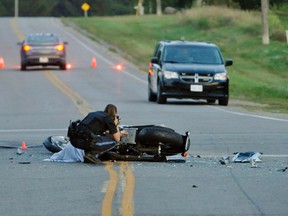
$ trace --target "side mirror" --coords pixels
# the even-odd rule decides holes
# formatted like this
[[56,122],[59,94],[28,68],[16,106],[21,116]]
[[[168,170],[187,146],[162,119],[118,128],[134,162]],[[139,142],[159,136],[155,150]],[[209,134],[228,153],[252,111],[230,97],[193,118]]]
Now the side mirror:
[[231,59],[227,59],[225,62],[225,66],[229,66],[233,65],[233,60]]
[[24,42],[19,42],[16,44],[21,46],[23,43]]
[[151,63],[158,64],[159,62],[157,57],[152,57],[151,59]]
[[63,42],[64,45],[68,45],[68,42],[66,41]]

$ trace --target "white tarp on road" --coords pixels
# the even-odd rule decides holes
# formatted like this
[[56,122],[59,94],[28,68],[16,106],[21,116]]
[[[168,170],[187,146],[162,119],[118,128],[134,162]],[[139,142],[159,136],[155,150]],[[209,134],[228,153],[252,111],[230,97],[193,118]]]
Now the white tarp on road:
[[50,158],[51,159],[44,159],[44,161],[57,162],[84,162],[84,150],[79,149],[75,148],[70,142],[65,146],[65,148],[58,152],[53,154]]

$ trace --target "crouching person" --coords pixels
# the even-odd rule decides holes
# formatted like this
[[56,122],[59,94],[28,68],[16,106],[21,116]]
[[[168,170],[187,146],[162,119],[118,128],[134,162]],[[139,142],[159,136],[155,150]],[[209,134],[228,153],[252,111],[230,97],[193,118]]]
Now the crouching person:
[[93,163],[97,163],[102,161],[96,156],[102,152],[112,148],[119,142],[121,137],[127,134],[127,131],[120,131],[118,125],[119,127],[119,116],[117,116],[117,107],[112,104],[108,104],[104,111],[99,111],[91,112],[81,121],[77,122],[73,122],[69,127],[68,131],[68,135],[70,139],[71,144],[76,148],[83,149],[85,152],[84,158],[84,162]]

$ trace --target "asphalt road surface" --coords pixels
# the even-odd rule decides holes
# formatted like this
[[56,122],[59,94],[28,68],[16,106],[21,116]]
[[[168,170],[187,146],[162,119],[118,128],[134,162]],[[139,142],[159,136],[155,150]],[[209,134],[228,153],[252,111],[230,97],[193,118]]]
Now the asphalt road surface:
[[[288,117],[284,115],[276,115],[246,111],[232,105],[225,107],[189,100],[170,100],[164,105],[148,102],[146,73],[141,71],[104,47],[94,43],[76,31],[61,24],[60,20],[52,18],[0,18],[1,33],[0,42],[0,57],[4,59],[5,67],[0,70],[0,117],[1,121],[0,132],[0,198],[0,216],[77,215],[193,215],[288,215],[288,169],[286,172],[288,153]],[[117,105],[123,124],[162,124],[179,132],[191,131],[191,145],[185,164],[174,161],[166,163],[126,162],[107,162],[97,165],[81,163],[60,163],[42,161],[53,155],[41,145],[47,137],[53,135],[66,135],[69,121],[83,118],[91,110],[103,110],[108,102]],[[70,70],[62,71],[57,68],[42,68],[25,71],[20,71],[20,53],[17,44],[27,34],[34,32],[56,32],[68,43],[67,52],[68,63],[73,66]],[[250,163],[231,163],[222,165],[219,161],[222,157],[233,157],[233,153],[253,151],[262,153],[262,162],[257,164],[257,168],[251,168]],[[28,148],[21,156],[15,153],[24,141]],[[93,58],[97,60],[97,67],[93,69],[90,65]],[[119,71],[114,68],[118,64],[123,64],[124,70]]]

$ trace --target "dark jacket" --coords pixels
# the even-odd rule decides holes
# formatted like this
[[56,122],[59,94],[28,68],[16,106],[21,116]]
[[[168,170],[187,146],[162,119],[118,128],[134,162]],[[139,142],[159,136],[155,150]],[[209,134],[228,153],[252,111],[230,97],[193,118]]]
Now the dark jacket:
[[[117,133],[117,129],[114,122],[113,117],[102,111],[97,111],[95,112],[91,112],[79,123],[75,129],[75,136],[70,136],[70,140],[72,145],[77,148],[88,150],[92,147],[92,148],[95,147],[96,143],[101,141],[101,136],[105,136],[106,139],[105,132],[108,131],[110,135]],[[112,136],[108,136],[113,140],[114,140]]]

